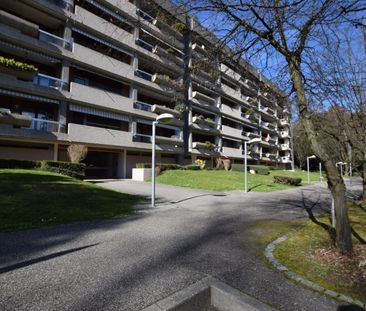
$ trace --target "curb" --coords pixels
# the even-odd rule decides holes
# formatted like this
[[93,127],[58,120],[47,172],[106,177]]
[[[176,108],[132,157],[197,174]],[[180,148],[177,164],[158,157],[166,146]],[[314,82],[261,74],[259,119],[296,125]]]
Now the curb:
[[281,243],[288,239],[289,237],[295,233],[295,231],[291,231],[286,234],[281,236],[273,241],[269,244],[267,246],[265,250],[265,256],[274,267],[278,270],[286,274],[286,276],[295,281],[313,290],[342,301],[351,304],[358,306],[362,308],[366,308],[366,303],[359,300],[356,300],[350,297],[340,293],[325,288],[315,283],[305,279],[289,270],[283,265],[274,258],[273,252],[276,246]]

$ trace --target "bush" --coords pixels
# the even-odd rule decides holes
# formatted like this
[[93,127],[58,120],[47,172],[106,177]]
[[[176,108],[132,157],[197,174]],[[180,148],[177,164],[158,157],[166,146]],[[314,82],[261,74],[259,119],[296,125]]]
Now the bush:
[[300,186],[302,181],[302,179],[300,178],[296,178],[285,176],[276,176],[276,174],[273,178],[273,182],[276,183],[285,184],[295,186]]
[[200,170],[200,166],[195,164],[188,164],[190,165],[185,165],[184,168],[186,170]]
[[238,171],[243,172],[244,170],[244,165],[242,164],[231,164],[231,170],[234,171]]
[[32,169],[36,168],[40,166],[40,163],[36,161],[25,160],[5,159],[0,159],[0,168],[3,169]]
[[249,165],[248,168],[248,170],[254,170],[256,174],[263,175],[267,175],[271,172],[268,171],[270,170],[269,167],[262,165]]
[[[169,170],[177,170],[182,168],[180,165],[172,163],[157,163],[156,166],[160,168],[160,171]],[[136,166],[136,168],[151,168],[152,166],[152,164],[150,163],[137,163]]]
[[69,162],[53,161],[45,160],[40,162],[40,168],[47,171],[64,175],[79,179],[83,179],[85,176],[85,171],[86,165],[82,163],[73,163]]

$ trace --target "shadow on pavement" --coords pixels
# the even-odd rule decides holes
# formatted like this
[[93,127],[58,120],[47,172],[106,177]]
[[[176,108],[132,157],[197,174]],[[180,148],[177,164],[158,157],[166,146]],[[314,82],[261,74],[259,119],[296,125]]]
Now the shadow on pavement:
[[26,261],[22,262],[12,265],[6,267],[0,268],[0,274],[6,273],[14,270],[32,265],[38,263],[55,258],[61,256],[62,256],[85,249],[98,245],[100,243],[96,243],[94,244],[89,245],[81,247],[80,247],[58,252],[48,255],[36,258]]

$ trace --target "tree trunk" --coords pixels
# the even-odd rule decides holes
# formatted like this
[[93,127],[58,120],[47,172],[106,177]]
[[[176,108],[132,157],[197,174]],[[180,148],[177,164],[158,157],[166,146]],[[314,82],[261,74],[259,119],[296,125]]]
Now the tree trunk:
[[313,152],[324,164],[328,179],[328,186],[334,199],[336,215],[336,245],[340,252],[344,254],[350,254],[352,250],[351,228],[349,223],[345,192],[346,188],[343,179],[339,174],[334,162],[331,157],[327,153],[321,141],[318,140],[316,131],[308,109],[308,103],[302,78],[300,64],[300,57],[293,55],[287,58],[289,66],[290,74],[297,97],[296,100],[301,120],[310,143]]
[[366,200],[366,160],[364,160],[362,166],[362,174],[361,172],[362,182],[363,189],[362,198],[364,200]]

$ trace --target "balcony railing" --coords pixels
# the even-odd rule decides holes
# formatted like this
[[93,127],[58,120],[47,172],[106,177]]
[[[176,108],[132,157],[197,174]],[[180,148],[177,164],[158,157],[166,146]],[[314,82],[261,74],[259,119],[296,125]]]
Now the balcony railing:
[[152,81],[153,74],[151,74],[145,71],[138,69],[135,71],[135,75],[143,79],[148,81]]
[[60,79],[50,76],[38,73],[36,77],[34,78],[33,83],[37,85],[46,87],[53,88],[58,90],[62,89],[66,89],[65,88],[67,84],[66,82]]
[[137,12],[136,10],[137,15],[146,20],[147,21],[152,23],[152,22],[156,19],[147,13],[139,9],[137,9]]
[[45,132],[58,132],[60,131],[62,126],[60,122],[49,120],[34,118],[33,118],[30,126],[29,129]]
[[134,134],[133,138],[133,142],[140,142],[147,143],[151,143],[151,135],[139,134]]
[[151,52],[153,52],[155,50],[155,46],[139,38],[139,39],[136,40],[136,44],[141,47]]
[[73,1],[71,0],[45,0],[48,2],[61,8],[71,12],[73,9]]
[[152,109],[153,105],[143,102],[139,101],[136,101],[133,106],[136,109],[145,111],[152,112]]
[[46,42],[53,43],[57,45],[70,51],[72,51],[72,48],[73,44],[69,41],[57,36],[42,30],[39,30],[39,40]]

